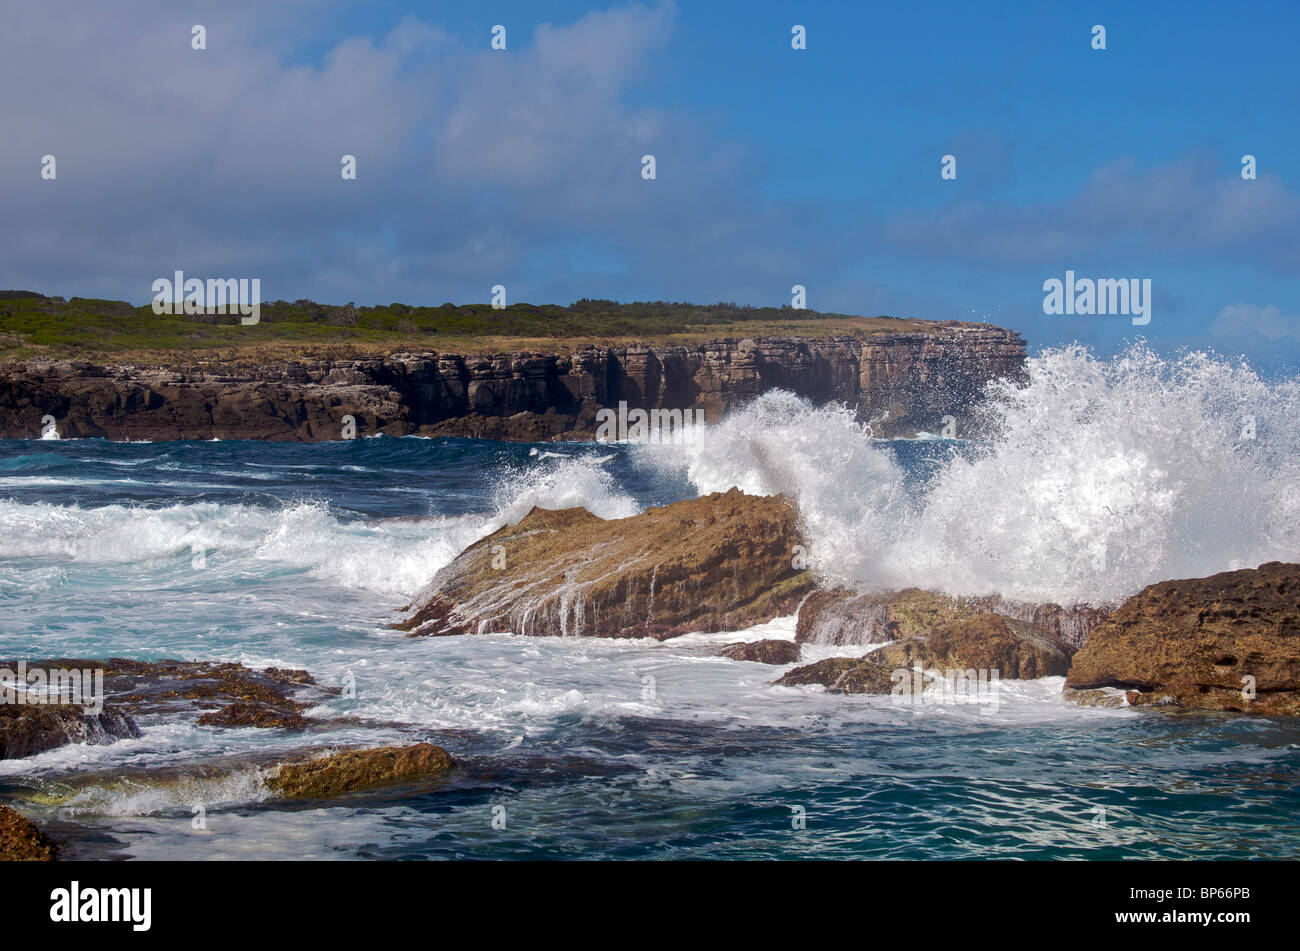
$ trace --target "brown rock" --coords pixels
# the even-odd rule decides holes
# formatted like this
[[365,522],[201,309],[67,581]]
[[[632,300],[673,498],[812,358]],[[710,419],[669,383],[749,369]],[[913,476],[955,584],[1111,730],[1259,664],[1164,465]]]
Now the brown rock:
[[456,765],[454,759],[443,749],[428,743],[420,743],[411,746],[350,750],[303,762],[281,764],[265,781],[269,789],[283,796],[298,798],[326,798],[361,789],[419,781],[444,773]]
[[[1179,705],[1204,709],[1300,715],[1300,565],[1271,562],[1257,568],[1220,573],[1206,578],[1167,581],[1149,586],[1126,602],[1093,632],[1086,645],[1072,660],[1066,687],[1078,690],[1113,686],[1128,690],[1129,702],[1138,705]],[[1243,678],[1254,677],[1255,699],[1243,696]]]
[[138,737],[140,732],[133,718],[119,708],[106,704],[98,714],[90,713],[80,704],[44,704],[36,705],[5,703],[0,705],[0,759],[21,758],[71,743],[103,743],[126,737]]
[[52,861],[56,859],[59,850],[57,845],[28,820],[9,806],[0,805],[0,861]]
[[[25,755],[65,742],[104,742],[116,736],[139,736],[136,716],[160,714],[196,718],[200,724],[219,726],[253,726],[301,729],[314,723],[301,712],[337,693],[338,688],[318,686],[306,670],[268,668],[260,672],[236,663],[173,660],[144,661],[116,658],[105,661],[83,659],[56,659],[27,663],[32,667],[103,670],[104,695],[111,700],[98,717],[79,717],[75,709],[23,719],[20,711],[56,709],[0,704],[0,759],[7,755]],[[15,662],[0,662],[0,667],[13,667]],[[26,748],[27,753],[4,752]]]
[[996,672],[997,679],[1028,679],[1065,674],[1070,660],[1066,645],[1036,627],[998,615],[974,615],[938,623],[929,635],[907,637],[882,647],[861,658],[831,658],[790,671],[775,683],[786,686],[821,684],[838,693],[891,693],[894,671],[919,666],[925,671],[939,670],[942,677],[950,670]]
[[905,667],[920,663],[924,668],[953,669],[969,669],[997,671],[1000,679],[1035,679],[1048,676],[1064,676],[1069,668],[1070,654],[1065,644],[1033,625],[997,615],[976,615],[941,623],[928,636],[909,638],[881,649],[878,653],[896,667]]
[[800,607],[795,638],[798,643],[871,645],[927,634],[943,622],[973,613],[969,606],[958,599],[915,588],[894,592],[863,594],[838,588],[813,592]]
[[913,588],[895,592],[861,593],[841,588],[819,590],[810,595],[800,608],[795,638],[800,643],[868,645],[927,634],[943,622],[983,614],[995,614],[1032,625],[1053,638],[1075,648],[1082,644],[1091,629],[1109,614],[1108,608],[1083,605],[1030,604],[1005,600],[997,597],[959,598]]
[[791,568],[793,548],[800,543],[795,510],[783,497],[751,497],[736,490],[684,501],[622,519],[603,520],[580,508],[557,511],[535,508],[516,525],[503,528],[470,546],[439,573],[416,602],[413,615],[397,627],[416,636],[508,631],[516,634],[668,638],[692,631],[738,630],[793,612],[813,584],[810,573]]
[[893,673],[895,666],[869,654],[862,658],[851,658],[841,657],[829,658],[791,670],[776,681],[776,685],[787,686],[823,685],[829,692],[843,693],[890,694],[894,682]]
[[1128,705],[1125,692],[1110,688],[1097,688],[1082,690],[1065,687],[1062,692],[1062,699],[1083,706],[1114,708],[1121,708]]
[[247,727],[293,729],[303,729],[312,722],[294,709],[299,705],[278,706],[252,701],[236,701],[217,710],[202,714],[196,721],[199,725],[235,727]]
[[800,646],[792,641],[779,639],[767,639],[759,641],[736,643],[725,647],[719,651],[719,655],[736,660],[755,662],[776,665],[784,665],[797,662],[800,657]]

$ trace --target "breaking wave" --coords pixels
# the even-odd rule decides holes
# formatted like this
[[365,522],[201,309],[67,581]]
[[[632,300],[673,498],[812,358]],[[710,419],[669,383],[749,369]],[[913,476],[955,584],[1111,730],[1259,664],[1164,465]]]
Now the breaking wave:
[[644,457],[660,467],[681,467],[701,494],[738,487],[749,493],[789,495],[799,507],[816,571],[827,581],[859,588],[923,586],[960,594],[997,594],[1026,600],[1095,603],[1120,599],[1154,582],[1300,557],[1300,380],[1266,381],[1247,365],[1200,352],[1167,360],[1140,344],[1107,361],[1076,345],[1030,358],[1028,385],[998,382],[990,386],[979,441],[961,444],[918,491],[908,487],[898,458],[844,407],[817,408],[787,393],[769,393],[717,425],[695,446],[643,449]]
[[[182,502],[158,507],[124,504],[92,506],[0,499],[0,560],[31,559],[63,565],[141,567],[184,575],[196,568],[236,576],[254,562],[270,569],[295,569],[345,587],[407,597],[422,588],[433,574],[472,542],[506,524],[517,522],[535,506],[557,508],[584,506],[605,519],[634,515],[641,507],[615,484],[615,479],[594,459],[557,457],[488,475],[492,486],[483,490],[484,513],[367,519],[320,500],[296,500],[273,506],[222,502]],[[0,591],[28,577],[0,564]],[[67,480],[39,474],[30,478],[46,487]],[[82,480],[89,486],[109,482],[98,475]],[[437,481],[436,471],[426,479]]]

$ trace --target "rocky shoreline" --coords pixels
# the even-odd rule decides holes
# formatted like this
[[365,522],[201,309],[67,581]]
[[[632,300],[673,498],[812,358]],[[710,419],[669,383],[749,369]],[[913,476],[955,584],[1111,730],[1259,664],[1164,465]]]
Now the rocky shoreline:
[[481,356],[431,352],[397,353],[383,358],[273,363],[261,366],[103,366],[83,361],[25,361],[0,365],[0,439],[41,436],[51,417],[60,436],[121,440],[242,439],[315,441],[348,438],[345,417],[351,417],[355,436],[386,435],[461,436],[519,441],[593,438],[598,411],[626,403],[630,409],[699,410],[710,423],[768,390],[786,389],[817,403],[840,402],[856,408],[861,419],[876,419],[880,435],[901,436],[942,429],[946,415],[965,423],[986,382],[1023,375],[1026,350],[1020,334],[990,325],[938,321],[925,331],[818,338],[791,336],[719,339],[697,346],[588,346],[571,353],[523,351]]
[[[923,693],[955,680],[988,686],[1006,680],[1064,677],[1062,698],[1087,705],[1171,708],[1237,714],[1300,715],[1300,565],[1278,563],[1148,586],[1119,605],[1037,605],[911,589],[875,593],[820,588],[800,559],[807,544],[792,505],[782,497],[754,497],[733,489],[611,521],[580,509],[533,511],[471,545],[438,573],[394,626],[412,636],[466,636],[504,632],[520,635],[671,639],[692,632],[733,632],[797,613],[794,637],[723,644],[715,653],[735,661],[786,668],[770,683],[785,689],[819,688],[834,694],[898,694],[900,686]],[[212,662],[55,659],[43,666],[102,670],[107,704],[94,714],[75,705],[0,705],[0,758],[24,757],[70,743],[105,743],[140,735],[139,717],[181,718],[212,729],[273,729],[303,736],[341,721],[316,719],[308,712],[340,690],[317,684],[310,672]],[[323,749],[307,744],[255,767],[270,795],[327,799],[361,790],[424,783],[458,767],[451,752],[427,742],[372,748]],[[12,808],[0,805],[0,859],[53,859],[59,845]],[[800,664],[810,647],[852,651]]]
[[488,633],[669,638],[693,631],[734,631],[798,611],[794,643],[768,640],[730,645],[722,656],[777,665],[797,664],[802,646],[875,648],[864,656],[832,657],[789,671],[776,682],[784,686],[820,685],[839,692],[890,693],[892,673],[901,668],[994,672],[1003,680],[1065,677],[1065,697],[1079,702],[1110,705],[1121,695],[1127,704],[1271,714],[1300,715],[1300,565],[1273,563],[1198,579],[1169,581],[1149,586],[1119,605],[1029,604],[992,597],[964,598],[918,589],[867,593],[819,586],[797,557],[807,546],[792,505],[782,497],[753,497],[734,489],[615,520],[602,520],[582,509],[531,511],[524,519],[473,544],[438,573],[396,626],[414,636]]

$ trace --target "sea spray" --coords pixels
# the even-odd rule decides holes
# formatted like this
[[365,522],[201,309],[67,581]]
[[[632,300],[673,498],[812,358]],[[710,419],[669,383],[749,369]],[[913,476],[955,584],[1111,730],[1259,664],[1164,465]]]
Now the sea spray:
[[1101,602],[1125,597],[1151,582],[1300,557],[1300,386],[1295,379],[1267,382],[1247,366],[1201,352],[1167,360],[1139,344],[1111,360],[1101,360],[1079,345],[1046,352],[1030,360],[1028,384],[991,383],[982,421],[988,440],[955,453],[918,493],[909,493],[895,456],[843,407],[815,407],[787,393],[769,393],[721,422],[699,446],[644,449],[642,458],[663,468],[681,467],[701,494],[737,486],[750,493],[785,493],[796,501],[809,539],[814,568],[826,583],[863,588],[928,587],[956,594],[996,594],[1030,601]]
[[573,457],[541,458],[541,464],[508,468],[497,480],[494,492],[494,515],[490,520],[490,531],[507,524],[516,524],[535,507],[554,509],[581,507],[604,519],[621,518],[636,514],[641,508],[632,497],[618,488],[613,477],[600,463],[610,457],[599,460],[586,454]]

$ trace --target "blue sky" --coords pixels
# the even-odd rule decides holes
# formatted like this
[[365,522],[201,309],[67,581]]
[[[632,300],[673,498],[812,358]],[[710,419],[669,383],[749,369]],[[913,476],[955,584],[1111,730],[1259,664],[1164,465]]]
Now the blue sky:
[[[1108,353],[1139,333],[1161,349],[1209,346],[1265,364],[1300,364],[1300,75],[1295,54],[1300,12],[1295,3],[876,4],[744,2],[594,5],[587,3],[198,3],[128,0],[108,12],[54,1],[20,8],[0,42],[0,167],[9,214],[0,236],[0,286],[147,301],[153,279],[180,267],[195,276],[261,277],[264,297],[366,303],[486,300],[492,284],[506,284],[510,300],[565,303],[580,297],[788,303],[792,283],[807,286],[809,307],[848,313],[987,320],[1021,330],[1036,347],[1080,340]],[[1041,283],[1070,269],[1081,276],[1152,279],[1152,323],[1139,328],[1118,317],[1046,317]],[[358,180],[345,183],[337,171],[342,153],[357,155]],[[39,180],[41,155],[57,155],[58,180]],[[493,24],[507,26],[507,51],[488,48]],[[208,49],[190,49],[191,24],[206,25]],[[1258,180],[1241,180],[1242,154],[1257,156]],[[957,156],[957,180],[940,179],[941,155]],[[658,178],[641,180],[641,154],[655,154]],[[792,25],[807,27],[808,49],[790,49]],[[1093,24],[1107,27],[1107,50],[1090,48]]]

